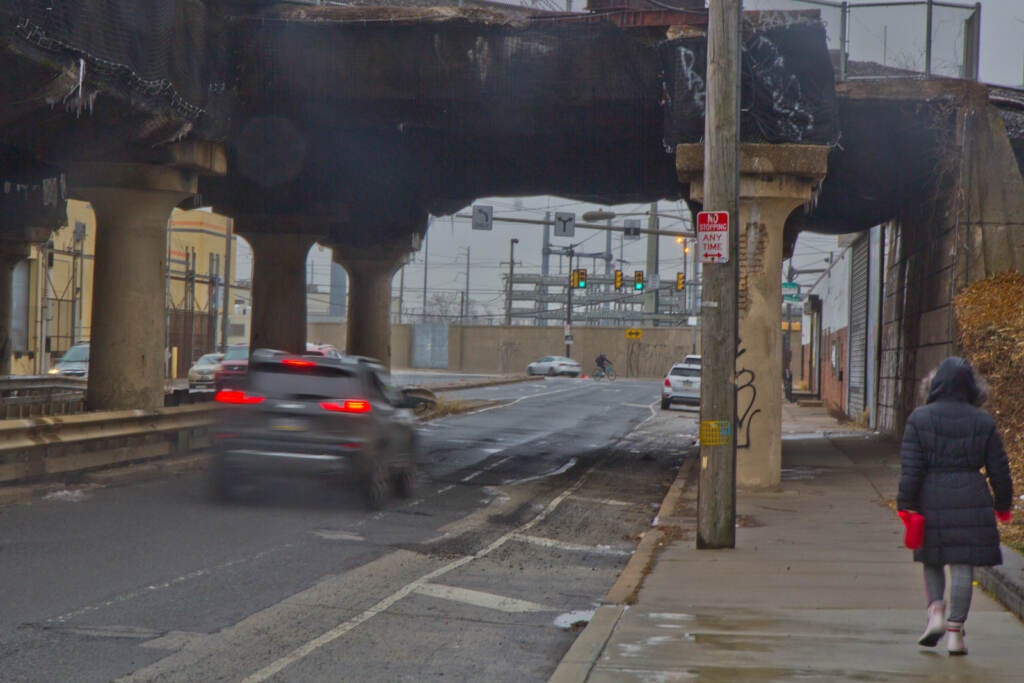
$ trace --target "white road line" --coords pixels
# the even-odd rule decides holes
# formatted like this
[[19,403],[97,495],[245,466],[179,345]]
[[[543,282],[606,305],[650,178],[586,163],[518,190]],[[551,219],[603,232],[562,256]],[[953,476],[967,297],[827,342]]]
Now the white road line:
[[555,548],[563,550],[595,554],[619,556],[629,556],[633,554],[632,551],[613,548],[609,546],[591,546],[560,541],[543,537],[520,534],[513,539],[534,545],[550,548]]
[[482,408],[475,411],[470,411],[465,415],[474,415],[493,410],[512,406],[523,401],[540,397],[551,396],[574,391],[579,391],[579,386],[566,389],[547,391],[521,397],[510,402]]
[[509,460],[512,456],[507,456],[495,461],[475,472],[468,475],[460,480],[460,483],[466,483],[487,472],[499,466]]
[[100,603],[89,605],[54,618],[48,619],[46,623],[63,623],[88,613],[94,612],[111,606],[127,602],[139,597],[180,585],[199,578],[212,575],[216,572],[235,566],[255,561],[272,554],[291,548],[294,544],[288,543],[250,556],[236,559],[206,568],[196,570],[165,581],[147,586],[138,590],[119,595]]
[[378,602],[360,614],[313,639],[244,679],[242,683],[259,683],[268,679],[322,647],[336,640],[387,609],[419,588],[437,578],[445,575],[475,560],[486,556],[503,546],[516,535],[528,531],[551,515],[564,500],[578,490],[585,482],[588,477],[584,475],[552,500],[538,515],[518,528],[503,535],[473,555],[464,556],[418,578]]
[[557,611],[556,609],[532,602],[480,591],[438,584],[426,584],[418,587],[415,592],[422,595],[509,613],[518,613],[552,611]]
[[589,502],[612,506],[628,506],[635,505],[635,503],[619,500],[604,498],[600,498],[584,496],[577,496],[574,500],[578,502]]

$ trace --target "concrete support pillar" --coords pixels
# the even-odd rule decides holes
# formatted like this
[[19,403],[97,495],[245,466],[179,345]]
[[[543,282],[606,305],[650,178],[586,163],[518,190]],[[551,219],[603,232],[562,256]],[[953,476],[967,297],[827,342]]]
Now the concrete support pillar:
[[167,165],[144,163],[92,163],[71,165],[68,175],[70,196],[90,202],[96,216],[97,228],[95,251],[89,374],[86,401],[89,410],[155,409],[163,406],[166,365],[166,275],[167,225],[172,209],[197,191],[198,173],[224,173],[225,157],[219,146],[200,143],[183,143],[163,150]]
[[250,348],[272,348],[297,353],[305,352],[307,325],[306,284],[306,263],[309,250],[315,240],[312,236],[287,233],[276,234],[271,232],[249,233],[243,230],[244,236],[253,248],[253,279]]
[[346,353],[354,355],[363,355],[377,358],[390,368],[391,356],[391,334],[390,311],[392,291],[392,281],[394,274],[404,261],[406,253],[394,251],[376,251],[370,252],[337,247],[333,258],[346,269],[349,277],[349,296]]
[[[781,480],[782,348],[782,271],[784,226],[793,210],[811,201],[815,189],[826,173],[828,148],[823,146],[743,144],[741,152],[740,187],[740,215],[732,235],[740,241],[739,287],[738,298],[739,339],[735,373],[737,396],[737,486],[744,488],[769,488],[778,486]],[[690,185],[690,198],[699,202],[703,200],[703,145],[680,145],[677,149],[677,170],[681,181]]]
[[12,322],[13,271],[18,262],[27,257],[28,253],[28,245],[24,243],[14,242],[0,244],[0,376],[10,375],[12,364],[11,356],[12,350],[11,338]]

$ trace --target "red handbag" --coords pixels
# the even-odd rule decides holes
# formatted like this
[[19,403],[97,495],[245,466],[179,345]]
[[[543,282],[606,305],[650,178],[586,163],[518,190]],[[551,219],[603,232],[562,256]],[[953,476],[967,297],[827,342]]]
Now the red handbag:
[[922,548],[924,540],[925,520],[924,516],[918,513],[899,509],[898,514],[902,521],[905,527],[904,544],[908,549],[915,550]]

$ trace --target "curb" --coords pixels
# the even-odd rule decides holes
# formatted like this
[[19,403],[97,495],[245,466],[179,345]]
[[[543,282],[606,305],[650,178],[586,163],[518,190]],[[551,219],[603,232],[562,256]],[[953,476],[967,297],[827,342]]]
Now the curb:
[[1024,622],[1024,557],[1020,553],[1004,544],[1001,548],[1003,557],[1003,565],[988,567],[979,567],[976,575],[977,583],[1009,611]]
[[627,564],[595,613],[593,617],[563,657],[547,683],[582,683],[586,680],[615,629],[621,617],[629,608],[657,557],[658,550],[664,543],[667,535],[661,526],[667,520],[673,518],[673,513],[682,497],[694,468],[697,458],[688,455],[680,467],[661,504],[656,519],[659,523],[644,535]]

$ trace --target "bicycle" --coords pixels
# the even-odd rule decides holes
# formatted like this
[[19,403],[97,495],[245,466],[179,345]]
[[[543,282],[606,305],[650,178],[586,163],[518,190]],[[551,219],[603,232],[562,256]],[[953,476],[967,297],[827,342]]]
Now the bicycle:
[[611,365],[604,368],[597,367],[592,371],[591,376],[595,381],[599,381],[603,379],[608,379],[608,381],[615,381],[616,377],[615,371]]

